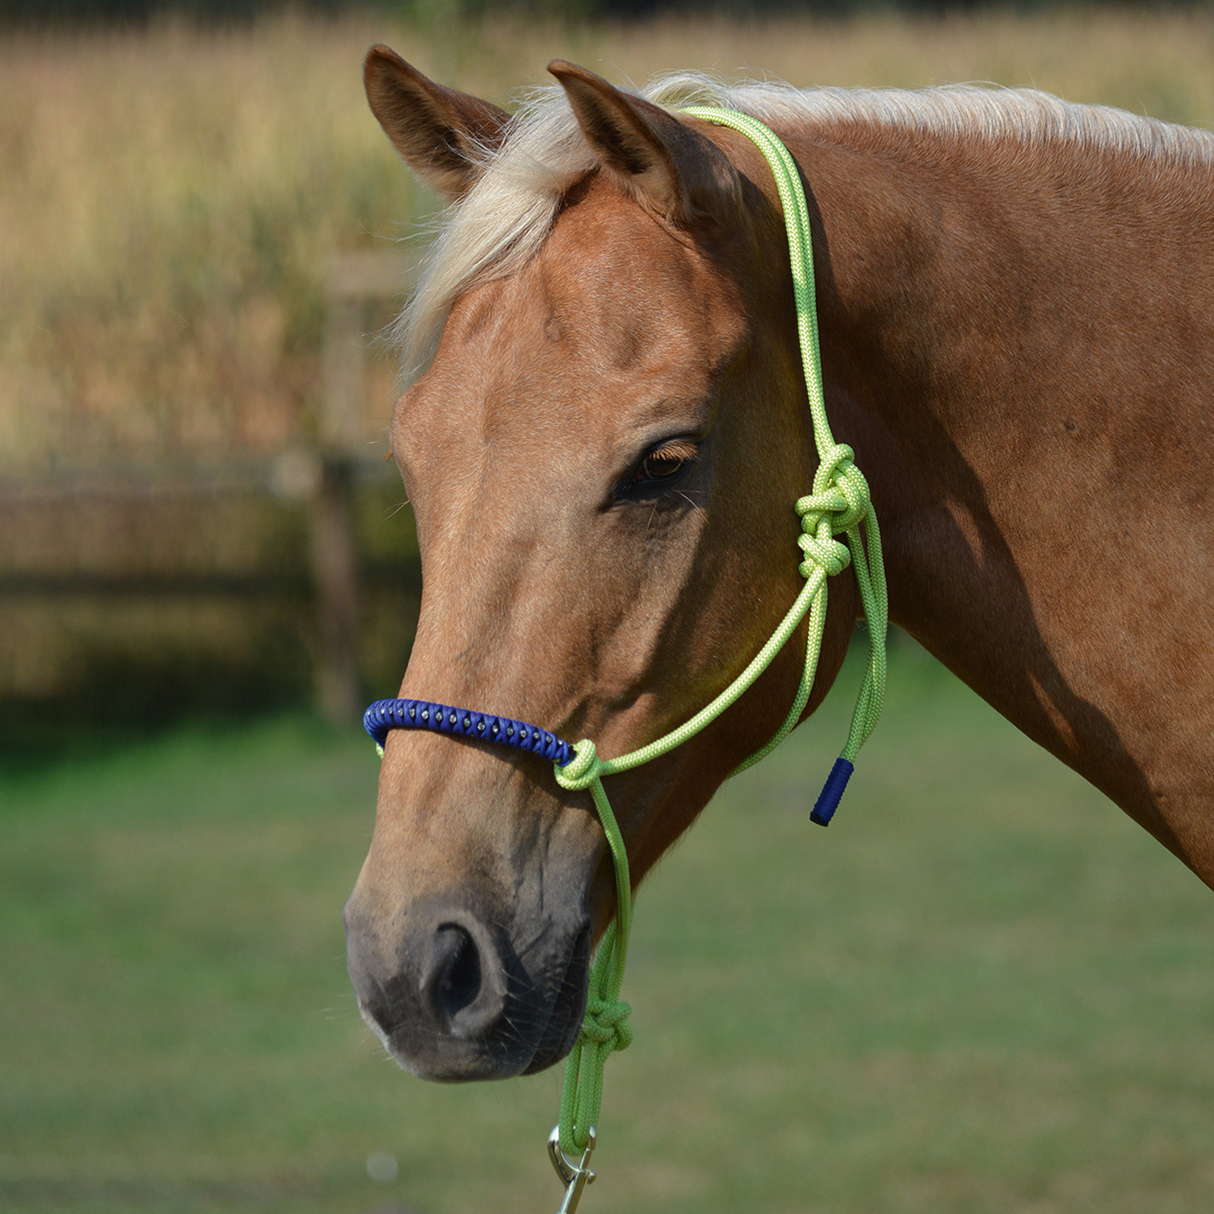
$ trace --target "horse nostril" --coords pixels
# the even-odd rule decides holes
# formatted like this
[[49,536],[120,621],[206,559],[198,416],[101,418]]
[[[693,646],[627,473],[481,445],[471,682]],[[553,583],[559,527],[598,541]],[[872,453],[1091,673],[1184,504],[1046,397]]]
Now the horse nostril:
[[438,1015],[449,1023],[463,1010],[475,1001],[481,989],[481,965],[479,951],[470,934],[463,928],[455,924],[448,923],[439,927],[435,939],[432,964],[431,998]]
[[429,1004],[440,1029],[452,1037],[473,1040],[484,1037],[499,1021],[505,1009],[505,976],[498,951],[490,936],[475,918],[464,918],[462,922],[449,919],[440,922],[433,938],[429,971],[422,983],[422,996]]

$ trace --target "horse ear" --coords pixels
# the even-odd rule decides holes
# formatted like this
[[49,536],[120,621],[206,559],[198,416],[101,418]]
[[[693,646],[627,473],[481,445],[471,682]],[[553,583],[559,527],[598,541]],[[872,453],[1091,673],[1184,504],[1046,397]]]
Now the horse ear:
[[385,45],[374,45],[367,54],[364,65],[364,84],[370,108],[406,163],[435,188],[452,200],[466,193],[480,174],[475,152],[480,148],[494,148],[502,141],[508,113],[491,103],[433,82]]
[[725,220],[736,214],[740,199],[740,181],[735,168],[717,146],[669,112],[641,98],[619,90],[593,72],[563,60],[553,60],[547,67],[564,89],[582,131],[603,164],[639,202],[663,216],[687,228],[699,223]]

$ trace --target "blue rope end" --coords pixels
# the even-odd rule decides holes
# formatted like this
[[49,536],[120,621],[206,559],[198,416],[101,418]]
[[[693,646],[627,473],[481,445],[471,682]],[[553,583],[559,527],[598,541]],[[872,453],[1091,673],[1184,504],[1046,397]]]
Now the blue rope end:
[[810,814],[810,821],[823,827],[828,826],[836,811],[854,769],[853,763],[842,757],[837,758]]

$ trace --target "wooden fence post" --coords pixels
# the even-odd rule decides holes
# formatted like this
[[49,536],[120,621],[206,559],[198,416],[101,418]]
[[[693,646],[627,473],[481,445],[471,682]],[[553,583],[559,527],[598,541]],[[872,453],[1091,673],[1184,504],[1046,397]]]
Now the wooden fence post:
[[332,452],[322,455],[310,507],[310,560],[316,600],[318,654],[315,675],[317,706],[326,719],[335,724],[348,724],[356,719],[363,700],[359,663],[360,592],[353,508],[353,468],[350,461]]
[[326,718],[339,725],[355,721],[364,701],[359,658],[359,641],[361,600],[354,502],[358,466],[366,441],[365,415],[368,302],[404,293],[408,261],[402,253],[349,253],[333,260],[328,281],[327,315],[323,354],[323,392],[318,427],[320,448],[318,468],[310,505],[310,557],[316,604],[318,649],[315,679],[317,706]]

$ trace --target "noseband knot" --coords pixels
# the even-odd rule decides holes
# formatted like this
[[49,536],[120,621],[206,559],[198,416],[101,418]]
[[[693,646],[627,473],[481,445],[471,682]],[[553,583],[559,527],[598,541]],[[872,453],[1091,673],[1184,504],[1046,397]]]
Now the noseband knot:
[[632,1026],[627,1022],[632,1010],[626,1001],[594,998],[589,1001],[581,1030],[582,1038],[599,1045],[607,1045],[612,1050],[623,1050],[631,1044],[633,1037]]
[[854,462],[854,451],[847,444],[834,444],[827,452],[815,475],[813,493],[799,498],[794,507],[801,520],[802,532],[797,541],[806,558],[799,566],[800,573],[807,578],[819,567],[832,577],[847,568],[851,562],[851,552],[847,545],[834,539],[834,535],[852,530],[869,515],[871,500],[867,481]]
[[581,791],[591,787],[599,777],[600,764],[594,742],[589,739],[583,739],[573,745],[573,757],[562,766],[559,762],[554,764],[554,775],[559,786],[570,791]]

